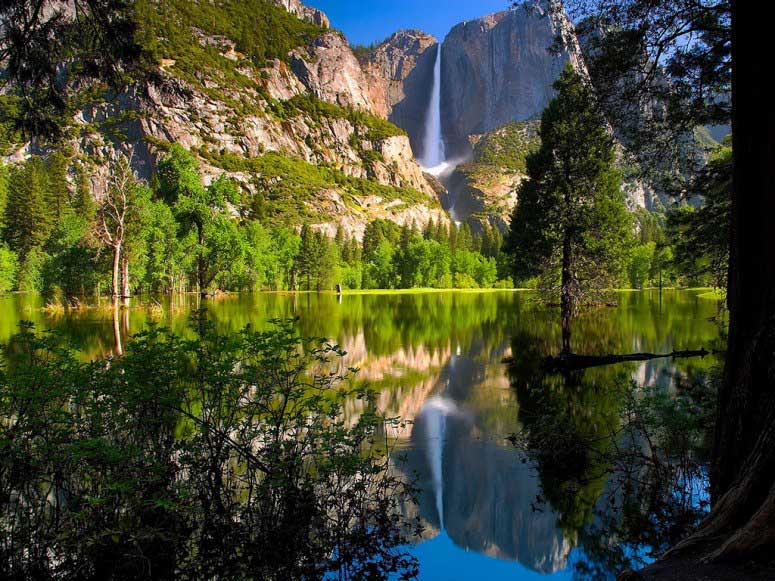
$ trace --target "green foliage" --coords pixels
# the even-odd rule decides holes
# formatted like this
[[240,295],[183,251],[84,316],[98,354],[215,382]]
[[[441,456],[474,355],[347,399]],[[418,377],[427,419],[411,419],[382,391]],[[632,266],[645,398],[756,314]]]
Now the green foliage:
[[18,265],[18,261],[15,253],[11,251],[5,243],[0,243],[0,293],[7,292],[13,289],[16,283],[16,276]]
[[17,121],[20,116],[20,110],[19,105],[20,97],[13,95],[4,94],[0,96],[0,154],[5,155],[11,153],[13,147],[21,143],[23,138],[17,126]]
[[[83,364],[52,335],[37,335],[28,324],[9,343],[6,366],[0,370],[0,513],[3,523],[0,572],[4,578],[84,577],[95,578],[324,578],[328,576],[384,578],[391,574],[416,575],[417,563],[404,549],[411,522],[397,515],[411,498],[412,488],[392,474],[390,451],[377,446],[381,433],[393,423],[375,412],[371,394],[350,382],[350,372],[341,368],[342,350],[322,339],[301,339],[288,321],[262,333],[248,327],[238,334],[219,335],[200,312],[193,321],[194,338],[186,340],[156,326],[134,337],[123,356]],[[342,420],[342,404],[353,397],[364,402],[364,411],[353,425]],[[7,500],[23,496],[23,505]]]
[[162,29],[156,33],[156,41],[163,56],[170,58],[193,58],[198,54],[186,55],[185,50],[193,48],[198,42],[191,39],[192,30],[196,28],[210,35],[218,35],[234,41],[238,51],[244,54],[257,66],[262,66],[272,59],[286,60],[290,51],[311,41],[322,33],[322,29],[315,25],[299,19],[284,9],[266,0],[223,0],[215,4],[207,2],[193,2],[182,0],[173,0],[154,7],[157,11],[157,23]]
[[[346,203],[357,204],[355,197],[373,196],[427,203],[427,197],[419,192],[394,188],[350,177],[339,171],[270,152],[256,159],[223,154],[209,158],[229,171],[250,173],[253,193],[223,175],[205,188],[196,156],[179,145],[171,144],[152,178],[154,191],[139,182],[128,164],[111,167],[112,200],[126,209],[112,208],[104,197],[97,216],[84,164],[60,155],[46,161],[35,158],[12,169],[8,182],[9,192],[19,202],[5,212],[12,226],[3,231],[16,261],[14,288],[45,293],[53,303],[78,304],[70,299],[113,287],[111,259],[115,253],[113,238],[105,236],[102,230],[121,236],[120,269],[115,285],[126,279],[126,293],[234,290],[329,290],[340,284],[347,288],[490,287],[504,277],[498,264],[502,260],[500,232],[488,226],[474,236],[468,225],[450,229],[439,224],[429,224],[425,234],[382,218],[367,225],[363,243],[340,232],[334,241],[309,226],[314,221],[336,218],[310,214],[310,204],[321,190],[333,188],[343,192]],[[125,205],[116,187],[125,177]],[[75,178],[72,193],[66,176]]]
[[6,209],[8,194],[8,186],[9,168],[0,162],[0,236],[2,236],[5,227],[6,213]]
[[386,201],[398,200],[408,203],[431,203],[427,195],[410,188],[398,188],[380,184],[371,180],[351,177],[338,170],[322,165],[316,165],[275,152],[269,152],[259,157],[247,158],[228,153],[203,152],[203,156],[212,164],[227,171],[248,173],[253,176],[252,182],[260,190],[263,219],[270,224],[286,224],[300,226],[314,218],[322,221],[331,217],[320,213],[311,216],[308,203],[314,201],[321,190],[334,189],[342,192],[345,203],[358,204],[353,197],[377,196]]
[[45,164],[41,158],[33,157],[27,162],[12,169],[8,182],[8,190],[5,215],[5,227],[4,236],[10,247],[23,261],[31,250],[42,247],[48,238],[53,226],[55,217],[48,202],[47,181]]
[[534,152],[540,146],[539,130],[540,124],[534,120],[524,122],[512,122],[484,136],[474,147],[474,162],[522,173],[527,171],[526,160],[528,155]]
[[729,259],[729,249],[731,214],[732,168],[732,149],[728,144],[721,146],[714,151],[707,165],[695,180],[694,187],[695,192],[704,197],[704,204],[696,210],[689,206],[683,206],[672,210],[668,216],[668,232],[673,242],[676,267],[679,271],[686,274],[691,282],[699,283],[708,282],[718,288],[726,288]]
[[3,95],[0,123],[0,148],[6,149],[9,142],[17,143],[36,138],[59,140],[65,137],[77,110],[96,99],[102,101],[108,88],[118,91],[125,86],[135,73],[141,48],[135,42],[135,23],[133,19],[133,3],[126,0],[72,0],[66,12],[59,6],[40,1],[30,2],[11,2],[0,5],[0,41],[4,69],[0,83]]
[[86,169],[81,165],[76,166],[76,173],[75,196],[73,200],[73,209],[78,216],[85,220],[90,221],[94,216],[96,209],[96,204],[90,188],[89,178]]
[[45,267],[49,257],[43,250],[38,247],[32,247],[19,261],[19,266],[17,274],[17,287],[19,291],[28,292],[39,292],[43,289],[44,281],[43,275]]
[[328,119],[346,119],[352,123],[356,130],[354,138],[370,141],[380,141],[391,137],[407,135],[405,131],[387,120],[364,111],[348,107],[347,108],[321,100],[313,95],[304,93],[282,102],[274,104],[277,113],[283,118],[290,118],[303,114],[318,123]]
[[628,271],[630,283],[633,288],[643,288],[644,284],[648,281],[655,255],[656,245],[653,241],[634,246],[631,251],[631,256]]
[[554,296],[563,295],[565,313],[574,314],[581,304],[599,299],[600,291],[614,287],[624,265],[628,242],[632,236],[632,223],[624,205],[620,176],[616,168],[613,144],[603,119],[594,107],[594,99],[590,90],[569,64],[555,84],[558,94],[543,112],[540,131],[541,147],[527,158],[527,178],[519,189],[519,202],[512,220],[508,246],[514,258],[514,274],[519,281],[541,274],[546,291]]

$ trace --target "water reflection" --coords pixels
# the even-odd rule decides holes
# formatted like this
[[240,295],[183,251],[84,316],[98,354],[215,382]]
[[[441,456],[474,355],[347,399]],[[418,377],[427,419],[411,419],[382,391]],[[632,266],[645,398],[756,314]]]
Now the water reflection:
[[[419,477],[419,505],[404,507],[424,523],[423,542],[416,547],[422,578],[463,578],[473,567],[480,578],[570,575],[576,563],[595,558],[583,543],[589,527],[600,523],[601,500],[611,490],[610,468],[577,443],[606,440],[603,436],[619,428],[622,398],[611,386],[633,378],[637,384],[675,392],[681,379],[712,368],[714,359],[661,360],[599,368],[580,373],[547,376],[539,366],[543,356],[559,352],[563,339],[557,311],[538,308],[529,294],[505,293],[447,293],[408,295],[244,295],[229,297],[207,306],[218,331],[236,331],[249,324],[262,329],[270,318],[298,317],[302,334],[329,337],[345,348],[347,365],[360,368],[358,379],[378,390],[377,406],[389,414],[408,420],[388,434],[402,446],[407,459],[397,469]],[[695,292],[622,293],[618,307],[585,313],[574,325],[571,348],[578,353],[609,353],[652,352],[717,347],[720,335],[715,302],[700,300]],[[130,334],[156,322],[183,334],[196,299],[188,297],[161,300],[162,310],[135,305],[128,309],[97,308],[74,312],[45,314],[38,298],[19,295],[0,298],[0,343],[5,343],[22,319],[32,320],[40,327],[58,331],[89,358],[107,355],[126,342]],[[540,453],[527,456],[508,442],[508,435],[522,433]],[[561,445],[542,441],[550,423],[566,436]],[[363,401],[355,400],[346,405],[345,412],[351,422],[362,412]],[[513,356],[514,364],[508,373],[501,360]]]
[[[506,443],[503,437],[488,430],[484,417],[477,414],[474,394],[480,389],[487,390],[485,364],[465,356],[453,356],[439,377],[439,393],[427,400],[416,421],[406,462],[401,469],[419,474],[423,492],[419,503],[420,517],[426,525],[431,538],[441,533],[463,551],[449,556],[463,556],[467,550],[499,559],[517,561],[531,569],[543,573],[551,573],[565,568],[572,547],[555,526],[556,515],[552,509],[539,509],[534,505],[540,489],[532,463]],[[506,409],[515,411],[513,404]]]

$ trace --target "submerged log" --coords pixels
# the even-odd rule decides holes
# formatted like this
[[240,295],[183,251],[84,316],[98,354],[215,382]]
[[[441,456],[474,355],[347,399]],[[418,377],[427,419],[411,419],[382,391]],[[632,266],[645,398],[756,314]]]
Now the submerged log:
[[545,368],[555,371],[569,370],[578,370],[624,362],[643,361],[664,358],[676,358],[705,357],[711,353],[703,348],[698,350],[673,351],[665,354],[647,353],[592,355],[583,355],[571,353],[562,353],[556,357],[548,356],[544,361]]

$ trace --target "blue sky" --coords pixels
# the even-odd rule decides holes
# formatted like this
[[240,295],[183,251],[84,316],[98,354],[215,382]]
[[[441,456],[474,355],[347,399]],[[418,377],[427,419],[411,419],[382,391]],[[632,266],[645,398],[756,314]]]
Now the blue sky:
[[460,22],[507,9],[510,5],[510,0],[305,0],[306,4],[316,7],[326,12],[330,19],[333,27],[343,31],[352,44],[368,44],[375,41],[381,41],[397,30],[409,28],[415,28],[430,33],[441,41],[453,26]]

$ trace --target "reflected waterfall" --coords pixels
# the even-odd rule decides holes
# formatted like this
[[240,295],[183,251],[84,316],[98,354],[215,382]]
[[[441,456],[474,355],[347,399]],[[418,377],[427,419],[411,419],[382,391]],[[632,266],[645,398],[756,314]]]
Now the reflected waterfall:
[[448,416],[457,412],[456,404],[451,400],[442,396],[434,396],[428,399],[420,414],[425,417],[427,443],[426,452],[430,469],[432,483],[441,530],[444,529],[443,489],[444,485],[443,476],[443,451],[447,420]]

